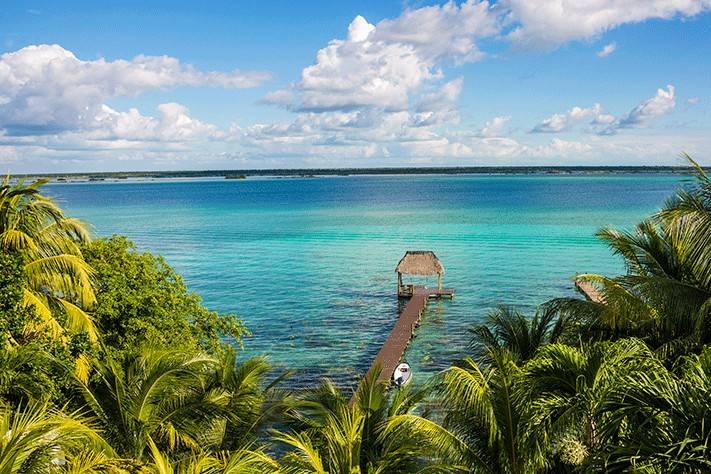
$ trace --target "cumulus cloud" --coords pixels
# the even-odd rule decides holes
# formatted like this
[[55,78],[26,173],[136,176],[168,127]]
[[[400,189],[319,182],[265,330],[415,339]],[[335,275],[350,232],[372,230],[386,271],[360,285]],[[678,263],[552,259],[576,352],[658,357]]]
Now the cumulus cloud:
[[510,10],[510,20],[513,25],[507,37],[520,47],[543,49],[552,49],[570,41],[591,39],[623,24],[636,23],[651,19],[663,19],[667,20],[677,17],[690,17],[711,9],[711,0],[602,0],[590,1],[568,0],[503,0],[501,6]]
[[175,141],[179,142],[203,140],[220,137],[221,133],[215,125],[205,123],[191,117],[188,108],[178,103],[167,103],[157,106],[161,117],[143,116],[137,109],[132,108],[127,112],[119,112],[105,105],[102,107],[102,111],[95,118],[96,126],[93,132],[86,135],[87,138],[105,140],[120,139],[132,141]]
[[22,135],[31,134],[54,133],[91,127],[100,113],[106,100],[116,97],[136,95],[148,90],[182,86],[208,86],[230,88],[243,88],[257,86],[269,78],[268,73],[234,71],[229,73],[213,71],[203,72],[170,56],[138,56],[131,60],[108,61],[103,58],[91,61],[80,60],[71,52],[58,45],[36,45],[0,55],[0,128],[6,129],[8,133]]
[[458,103],[463,84],[463,79],[462,77],[443,84],[440,88],[433,92],[424,95],[415,107],[415,112],[413,116],[413,121],[416,126],[428,126],[455,122],[459,120]]
[[[551,2],[508,0],[495,3],[469,0],[458,5],[454,2],[406,10],[398,17],[371,23],[359,15],[348,26],[343,39],[334,39],[318,52],[313,64],[304,68],[298,81],[283,89],[271,92],[264,97],[263,102],[280,106],[297,113],[294,121],[248,127],[240,132],[255,146],[271,147],[288,144],[290,153],[297,146],[316,146],[320,143],[349,145],[370,141],[388,144],[389,151],[399,148],[409,153],[421,153],[426,149],[437,155],[464,156],[466,150],[483,148],[483,139],[489,139],[488,150],[505,138],[508,116],[496,117],[475,134],[481,141],[465,144],[451,138],[451,126],[460,122],[458,103],[464,84],[463,78],[446,81],[442,67],[446,64],[455,65],[482,59],[485,55],[478,44],[484,39],[498,41],[504,38],[516,44],[546,49],[571,40],[588,39],[621,24],[655,18],[694,15],[707,7],[704,3],[687,0],[671,8],[667,2],[634,2],[630,13],[613,1],[603,0],[586,5],[563,0],[556,6]],[[599,103],[589,107],[575,107],[541,121],[531,131],[537,133],[558,133],[569,130],[581,123],[587,123],[590,131],[597,132],[631,126],[635,113],[625,120],[604,112]],[[598,53],[601,58],[614,52],[617,44],[609,43]],[[563,146],[560,141],[550,143],[549,151]],[[569,10],[572,16],[568,19],[563,12]]]
[[604,58],[612,54],[617,48],[617,43],[613,42],[606,45],[599,51],[595,54],[600,58]]
[[318,52],[314,64],[304,68],[299,81],[286,88],[268,93],[261,102],[281,106],[298,114],[293,121],[270,124],[259,124],[233,131],[246,143],[262,150],[280,149],[292,154],[297,148],[308,154],[311,148],[323,151],[342,145],[352,151],[362,146],[380,142],[379,152],[389,155],[391,146],[402,151],[434,147],[439,153],[446,149],[462,148],[455,144],[446,147],[442,129],[459,122],[458,102],[464,85],[463,77],[446,80],[440,67],[446,63],[457,64],[481,59],[483,55],[477,46],[476,39],[493,35],[498,32],[497,17],[488,3],[470,0],[458,5],[451,1],[443,5],[407,10],[399,17],[372,24],[359,15],[349,25],[344,39],[334,39]]
[[317,63],[304,69],[298,86],[299,94],[299,110],[321,111],[362,107],[376,107],[391,110],[405,110],[408,106],[410,93],[418,88],[426,81],[441,78],[441,72],[431,70],[430,65],[423,61],[411,47],[398,43],[372,42],[359,36],[353,36],[354,24],[361,24],[360,30],[369,26],[362,17],[357,17],[351,25],[348,39],[344,41],[336,40],[318,53]]
[[574,107],[566,112],[554,114],[533,127],[531,133],[558,133],[569,130],[576,124],[587,120],[590,126],[590,130],[601,135],[611,135],[617,133],[620,129],[633,128],[642,128],[650,126],[654,120],[673,111],[676,105],[675,92],[674,86],[668,85],[666,89],[658,89],[656,95],[642,102],[627,113],[619,117],[604,112],[602,106],[597,103],[588,108]]
[[505,128],[510,119],[510,116],[498,116],[489,121],[487,121],[484,127],[480,130],[479,135],[484,138],[500,137],[500,136],[504,135]]
[[394,42],[408,45],[415,49],[420,57],[429,62],[435,62],[447,57],[457,63],[461,63],[480,60],[485,54],[476,46],[476,40],[498,34],[500,28],[498,14],[487,1],[478,2],[469,0],[459,5],[451,1],[444,4],[407,10],[394,20],[382,20],[374,30],[374,39],[389,42]]
[[[346,39],[335,39],[318,52],[315,63],[303,69],[300,80],[290,88],[270,93],[264,98],[264,102],[283,106],[292,110],[312,112],[374,107],[397,111],[406,110],[412,98],[424,85],[442,79],[441,65],[448,61],[457,64],[478,60],[485,56],[478,43],[483,39],[508,39],[518,46],[548,49],[573,40],[590,39],[620,25],[655,18],[689,17],[711,8],[711,0],[634,0],[623,2],[616,0],[600,0],[595,2],[532,0],[505,0],[498,2],[468,0],[458,5],[453,0],[444,4],[406,10],[398,17],[372,24],[359,15],[348,26]],[[616,43],[609,43],[597,54],[603,58],[615,51]]]
[[586,119],[591,119],[597,123],[609,123],[611,117],[603,113],[601,105],[596,103],[592,107],[586,108],[578,107],[574,107],[564,113],[557,113],[537,124],[531,131],[533,133],[557,133],[569,130],[575,124]]
[[498,14],[493,11],[489,3],[470,0],[458,5],[451,1],[442,5],[407,10],[398,17],[372,24],[359,15],[348,25],[346,39],[335,39],[317,53],[315,63],[303,69],[300,80],[291,88],[273,92],[265,97],[264,101],[298,111],[324,111],[371,107],[394,111],[407,110],[412,98],[424,87],[442,78],[441,64],[446,61],[461,63],[480,60],[483,56],[476,43],[477,39],[493,36],[499,32]]
[[[341,40],[334,40],[318,52],[316,62],[302,71],[301,80],[294,86],[296,103],[292,104],[291,108],[302,111],[323,111],[364,107],[374,107],[392,110],[405,110],[409,104],[409,94],[418,88],[426,81],[441,78],[441,72],[432,70],[432,64],[424,60],[411,45],[395,42],[380,41],[371,38],[376,26],[369,24],[363,17],[357,16],[349,26],[347,39]],[[287,91],[281,91],[267,98],[273,102],[275,97],[286,97]]]
[[351,147],[380,142],[389,156],[391,148],[407,153],[430,148],[441,156],[446,149],[459,156],[466,147],[454,141],[449,144],[443,130],[459,122],[459,98],[464,85],[463,77],[445,81],[442,66],[480,60],[484,55],[477,45],[478,39],[494,36],[500,31],[500,16],[487,1],[469,0],[460,4],[449,2],[441,5],[405,10],[400,16],[373,24],[358,15],[349,25],[344,39],[334,39],[318,52],[314,63],[304,68],[298,81],[286,88],[268,93],[261,102],[277,105],[297,113],[294,121],[271,124],[259,124],[238,130],[238,134],[252,146],[271,149],[280,146],[292,153],[298,146],[305,150],[313,146],[325,151],[322,145]]
[[600,133],[613,134],[621,129],[630,128],[641,128],[649,126],[655,119],[668,114],[673,111],[676,105],[675,92],[674,86],[668,85],[666,89],[658,89],[656,95],[644,101],[635,107],[629,112],[613,122]]

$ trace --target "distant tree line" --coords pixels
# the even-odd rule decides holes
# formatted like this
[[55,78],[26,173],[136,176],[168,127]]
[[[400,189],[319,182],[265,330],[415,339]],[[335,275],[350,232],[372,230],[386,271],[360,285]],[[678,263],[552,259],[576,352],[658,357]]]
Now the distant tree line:
[[100,181],[108,179],[171,178],[193,178],[224,177],[228,179],[239,179],[251,177],[283,177],[310,178],[322,176],[377,175],[424,175],[428,174],[451,175],[481,174],[506,175],[520,175],[539,174],[550,175],[587,174],[687,174],[688,166],[470,166],[468,167],[385,167],[363,168],[286,168],[264,169],[206,170],[148,171],[105,172],[85,173],[47,173],[40,175],[18,175],[19,178],[49,178],[60,181],[86,180],[91,181]]

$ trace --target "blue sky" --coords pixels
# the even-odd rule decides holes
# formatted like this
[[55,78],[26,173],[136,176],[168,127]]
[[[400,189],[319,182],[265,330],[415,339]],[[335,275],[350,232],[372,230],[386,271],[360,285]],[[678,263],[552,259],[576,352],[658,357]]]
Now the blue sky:
[[203,2],[123,2],[119,7],[90,2],[14,2],[0,10],[0,169],[13,172],[301,167],[409,166],[678,164],[681,151],[688,151],[705,164],[711,164],[711,33],[710,0],[642,0],[585,2],[581,0],[504,0],[496,2]]

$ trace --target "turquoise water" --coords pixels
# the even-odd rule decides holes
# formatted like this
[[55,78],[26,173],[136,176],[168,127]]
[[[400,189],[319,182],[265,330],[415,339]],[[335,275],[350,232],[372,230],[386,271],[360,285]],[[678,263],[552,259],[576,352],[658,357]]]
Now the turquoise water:
[[434,250],[446,268],[444,283],[457,289],[455,301],[431,302],[417,335],[406,355],[417,376],[439,370],[464,353],[468,339],[467,328],[479,321],[498,303],[514,304],[528,310],[549,298],[572,293],[571,278],[576,272],[620,273],[623,265],[592,234],[603,225],[630,226],[657,209],[681,182],[680,176],[363,176],[304,179],[274,179],[78,183],[49,185],[49,190],[71,214],[93,223],[97,235],[126,234],[141,248],[164,255],[212,310],[235,313],[245,320],[254,335],[245,340],[245,355],[267,354],[276,366],[299,369],[290,385],[303,386],[327,375],[347,382],[365,371],[390,330],[398,313],[394,267],[406,249]]

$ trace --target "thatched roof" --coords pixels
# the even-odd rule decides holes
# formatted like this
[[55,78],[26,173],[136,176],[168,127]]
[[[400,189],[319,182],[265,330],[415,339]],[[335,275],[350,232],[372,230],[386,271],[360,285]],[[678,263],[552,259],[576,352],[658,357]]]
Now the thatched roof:
[[432,251],[407,251],[396,267],[396,272],[409,275],[417,275],[428,276],[438,274],[443,274],[445,270],[443,266],[436,256]]

